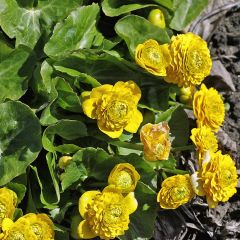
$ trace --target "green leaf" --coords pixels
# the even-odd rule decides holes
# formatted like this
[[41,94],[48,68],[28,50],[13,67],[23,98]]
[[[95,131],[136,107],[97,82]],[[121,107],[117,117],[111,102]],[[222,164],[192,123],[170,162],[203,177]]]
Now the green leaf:
[[75,83],[79,88],[80,86],[79,82],[90,84],[92,87],[96,87],[101,85],[98,81],[91,76],[85,73],[82,73],[73,69],[68,68],[60,66],[55,66],[55,69],[60,72],[68,74],[70,76],[75,77]]
[[0,50],[1,48],[0,55],[0,63],[14,50],[11,45],[7,42],[6,38],[2,32],[0,30]]
[[155,7],[158,5],[151,4],[135,3],[131,3],[131,1],[127,0],[121,0],[123,1],[115,0],[104,0],[102,3],[102,9],[106,16],[112,17],[116,16],[136,10],[148,7]]
[[55,151],[55,147],[54,140],[56,135],[57,135],[67,140],[71,140],[86,136],[87,136],[87,129],[84,123],[81,122],[76,120],[62,120],[57,123],[46,128],[43,134],[42,140],[43,146],[46,150],[50,152],[54,152]]
[[160,113],[155,116],[155,123],[159,123],[165,121],[169,122],[172,117],[172,115],[176,110],[179,106],[180,105],[175,105],[177,106],[174,106],[165,111]]
[[25,172],[27,166],[34,161],[37,157],[41,149],[41,129],[39,121],[30,108],[24,104],[19,102],[14,102],[10,101],[5,103],[0,104],[0,110],[1,114],[0,119],[0,148],[1,152],[0,169],[0,185],[4,185],[10,181],[15,177]]
[[56,0],[38,0],[38,3],[37,8],[41,10],[41,17],[49,27],[53,24],[52,23],[58,22],[62,20],[72,11],[81,5],[82,5],[83,0],[66,0],[62,1]]
[[0,92],[1,90],[0,102],[2,102],[6,99],[17,100],[26,92],[27,88],[27,83],[28,77],[26,72],[24,72],[24,65],[29,57],[29,53],[26,51],[22,49],[16,49],[7,56],[0,64]]
[[141,182],[139,182],[136,189],[135,190],[135,196],[138,202],[138,206],[137,211],[130,215],[130,219],[129,230],[125,232],[124,236],[119,236],[118,238],[122,240],[129,240],[127,239],[136,240],[143,240],[151,239],[152,235],[153,235],[155,219],[156,218],[157,208],[156,193],[148,187],[148,186]]
[[170,26],[171,28],[179,31],[182,30],[195,19],[208,4],[208,0],[194,0],[190,1],[186,0],[174,0],[174,16],[170,24]]
[[95,36],[96,36],[97,32],[95,24],[96,24],[97,17],[99,13],[99,8],[97,4],[93,4],[89,6],[79,7],[68,16],[63,23],[57,24],[54,29],[53,34],[49,41],[44,48],[45,53],[49,56],[65,55],[65,54],[78,49],[89,48],[91,47]]
[[174,137],[172,144],[173,147],[178,147],[187,145],[189,138],[189,122],[188,117],[186,113],[182,107],[178,107],[172,114],[171,118],[168,124],[169,124],[171,136]]
[[147,82],[153,80],[156,82],[155,76],[150,75],[140,70],[140,68],[134,64],[120,57],[114,56],[104,51],[95,50],[91,49],[92,50],[83,50],[72,53],[60,59],[53,64],[55,69],[59,68],[59,66],[75,70],[79,72],[84,73],[92,77],[102,84],[106,84],[107,83],[112,84],[118,81],[126,81],[130,79],[134,81],[138,84],[142,81],[146,81]]
[[80,163],[77,161],[75,163],[74,159],[66,168],[64,173],[61,176],[61,180],[62,190],[64,191],[74,183],[80,180],[83,181],[87,178],[87,171],[82,163],[78,164]]
[[34,181],[34,191],[32,191],[33,199],[30,199],[30,204],[38,204],[33,200],[37,199],[39,201],[40,198],[41,203],[45,208],[49,209],[53,209],[57,207],[56,203],[57,204],[59,200],[56,195],[57,194],[53,194],[54,190],[55,190],[52,184],[52,180],[49,175],[49,172],[45,170],[44,173],[41,173],[41,177],[37,168],[38,167],[33,166],[31,166],[32,171],[34,174],[40,189],[40,195],[38,192],[36,186],[37,185],[35,180],[34,177],[31,177],[31,180]]
[[18,200],[18,204],[21,203],[21,202],[25,196],[25,194],[27,189],[25,185],[13,182],[9,182],[11,183],[7,183],[6,186],[7,188],[12,190],[17,194]]
[[80,100],[78,96],[73,90],[69,83],[67,82],[62,78],[56,78],[52,81],[55,82],[55,87],[58,93],[58,95],[57,102],[60,107],[66,110],[77,113],[82,112]]
[[40,23],[39,24],[40,16],[41,12],[36,9],[28,9],[19,7],[16,0],[0,0],[0,25],[5,33],[11,38],[16,38],[16,46],[19,46],[21,44],[28,46],[33,49],[41,34]]
[[155,2],[167,8],[172,9],[173,7],[173,0],[152,0]]
[[46,156],[46,159],[49,171],[51,178],[52,181],[51,182],[54,188],[56,196],[57,202],[56,200],[57,204],[60,200],[60,190],[59,186],[58,179],[56,171],[56,159],[57,157],[55,153],[48,152]]
[[25,45],[33,49],[42,34],[41,22],[44,21],[46,26],[50,29],[53,23],[64,18],[74,7],[79,6],[80,2],[76,0],[67,0],[59,2],[58,0],[50,0],[46,1],[44,0],[38,1],[38,7],[33,7],[32,5],[29,9],[29,4],[23,2],[22,6],[15,0],[0,0],[0,25],[5,33],[11,38],[16,38],[16,46],[19,46],[20,44]]
[[142,17],[134,15],[130,15],[122,18],[117,22],[115,26],[115,30],[120,37],[125,41],[131,54],[133,58],[135,54],[135,50],[138,44],[142,43],[147,40],[151,39],[155,39],[156,40],[160,43],[162,44],[170,42],[170,38],[165,30],[151,24],[149,21]]

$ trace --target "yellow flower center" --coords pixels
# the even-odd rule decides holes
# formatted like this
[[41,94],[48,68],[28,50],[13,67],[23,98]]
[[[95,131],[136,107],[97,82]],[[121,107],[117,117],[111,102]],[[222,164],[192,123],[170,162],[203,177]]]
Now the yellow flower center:
[[187,56],[188,67],[189,69],[190,70],[195,73],[198,73],[204,69],[201,68],[204,68],[204,57],[203,57],[201,52],[197,50],[193,50],[189,49],[189,52]]
[[147,62],[149,63],[147,64],[154,65],[152,66],[160,64],[162,61],[162,56],[160,52],[155,48],[151,47],[147,47],[143,49],[142,55],[143,59],[145,59],[146,63]]
[[6,206],[4,204],[0,203],[0,221],[4,219],[6,216]]
[[120,171],[118,174],[116,181],[116,185],[121,188],[124,189],[131,187],[132,183],[133,185],[133,180],[131,175],[128,170],[123,170],[124,171]]
[[32,230],[39,240],[43,239],[42,233],[42,229],[40,225],[38,224],[35,224],[31,225],[31,228]]
[[227,186],[231,184],[233,179],[233,175],[231,171],[229,170],[223,170],[221,173],[220,177],[221,179],[222,184],[225,186]]
[[187,194],[187,191],[185,187],[176,187],[172,188],[170,193],[171,197],[174,202],[179,201],[185,198]]
[[111,223],[118,222],[120,217],[121,217],[122,213],[123,213],[121,205],[114,204],[116,205],[110,205],[106,210],[103,217],[105,223]]
[[25,240],[24,234],[18,231],[15,231],[13,232],[9,235],[7,239],[10,240]]
[[112,121],[120,120],[125,117],[127,116],[128,112],[128,105],[123,102],[119,101],[113,101],[110,106],[109,106],[107,110],[108,116]]

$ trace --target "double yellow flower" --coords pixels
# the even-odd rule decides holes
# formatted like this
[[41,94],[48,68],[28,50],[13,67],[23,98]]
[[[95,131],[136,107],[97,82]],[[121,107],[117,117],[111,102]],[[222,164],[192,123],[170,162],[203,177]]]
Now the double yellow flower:
[[105,187],[103,191],[87,191],[79,198],[79,210],[80,214],[84,220],[79,223],[78,230],[78,234],[80,238],[89,239],[98,236],[102,239],[113,239],[118,236],[123,235],[126,230],[128,229],[130,220],[129,218],[132,213],[136,211],[138,204],[133,192],[140,177],[134,166],[128,163],[120,163],[113,168],[108,179],[109,186]]
[[141,97],[141,91],[139,87],[132,81],[123,82],[119,81],[114,86],[109,84],[105,84],[99,87],[93,88],[91,92],[86,92],[86,91],[82,93],[82,100],[83,98],[82,107],[84,112],[88,117],[93,119],[97,119],[98,128],[104,133],[113,138],[118,138],[122,134],[123,130],[125,130],[131,133],[136,133],[143,119],[141,112],[137,108],[137,104]]
[[135,59],[138,64],[149,72],[157,76],[161,76],[165,77],[165,81],[176,84],[180,87],[189,87],[193,86],[198,85],[202,82],[205,77],[209,75],[212,66],[212,62],[207,44],[204,40],[197,35],[190,32],[185,34],[181,34],[172,37],[170,44],[165,44],[161,45],[154,40],[150,39],[141,44],[136,47],[135,55]]

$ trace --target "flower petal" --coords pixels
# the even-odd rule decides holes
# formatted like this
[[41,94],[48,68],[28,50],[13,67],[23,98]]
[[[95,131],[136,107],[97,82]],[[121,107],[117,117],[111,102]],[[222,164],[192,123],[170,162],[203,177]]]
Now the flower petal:
[[89,118],[96,119],[95,112],[95,106],[96,108],[95,103],[96,105],[97,98],[91,98],[89,99],[88,99],[84,101],[83,100],[82,106],[84,114],[88,116]]
[[84,220],[81,222],[80,223],[78,227],[78,234],[81,239],[89,239],[93,238],[97,236],[90,228],[86,220]]
[[14,222],[9,218],[4,218],[2,222],[2,230],[3,232],[7,231],[13,226]]
[[134,192],[130,192],[124,199],[124,201],[125,207],[126,205],[129,213],[130,214],[136,211],[137,207],[138,207],[138,203],[135,197]]
[[86,192],[80,197],[79,202],[79,209],[80,215],[84,218],[87,211],[87,207],[89,203],[90,205],[96,195],[100,193],[99,191],[88,191]]
[[102,121],[98,121],[98,126],[101,131],[106,134],[110,137],[112,138],[116,138],[120,137],[123,131],[123,129],[115,130],[107,130],[101,122]]
[[142,113],[138,110],[136,109],[133,114],[127,125],[124,129],[129,132],[134,133],[136,133],[139,127],[143,120],[143,118]]
[[109,84],[105,84],[100,86],[99,87],[93,88],[91,93],[90,96],[92,98],[101,98],[103,94],[107,94],[105,93],[112,91],[113,86]]

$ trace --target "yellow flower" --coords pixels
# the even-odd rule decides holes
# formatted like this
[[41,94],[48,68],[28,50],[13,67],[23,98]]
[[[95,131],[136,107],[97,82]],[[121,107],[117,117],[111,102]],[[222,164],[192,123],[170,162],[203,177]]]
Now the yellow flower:
[[0,235],[0,240],[31,240],[38,240],[38,239],[34,233],[30,228],[29,223],[27,220],[22,217],[21,216],[14,224],[11,219],[7,218],[3,219],[2,230],[3,231]]
[[199,85],[204,79],[204,78],[210,74],[212,63],[209,50],[205,41],[200,37],[190,32],[185,34],[181,34],[172,37],[169,49],[171,58],[169,66],[167,68],[167,76],[165,80],[170,83],[178,84],[179,87],[188,87],[194,85]]
[[119,189],[113,188],[109,186],[104,189],[102,193],[98,191],[87,191],[80,197],[79,202],[79,211],[81,215],[84,219],[79,225],[78,229],[78,233],[80,238],[89,239],[98,236],[102,239],[113,239],[118,236],[123,234],[128,229],[129,221],[129,215],[136,211],[137,207],[137,201],[134,196],[133,192],[129,193],[124,197]]
[[190,201],[195,195],[195,194],[192,188],[191,181],[189,174],[185,174],[187,175],[178,175],[172,176],[164,180],[162,184],[161,188],[157,196],[157,200],[160,204],[161,207],[167,209],[175,209],[181,205],[182,205]]
[[30,213],[25,215],[21,218],[27,219],[30,226],[30,228],[36,236],[38,240],[53,240],[54,238],[54,225],[50,218],[45,214],[38,214]]
[[0,230],[1,228],[2,222],[4,218],[8,218],[12,219],[15,211],[15,207],[17,203],[17,197],[16,193],[11,190],[4,187],[0,189]]
[[146,160],[152,161],[163,160],[167,160],[169,156],[171,145],[171,143],[169,133],[169,127],[167,123],[166,122],[162,122],[158,124],[151,124],[149,123],[145,125],[141,128],[140,135],[140,139],[144,146],[144,156]]
[[137,110],[137,104],[140,99],[141,95],[141,91],[137,85],[132,81],[123,82],[119,81],[114,86],[107,84],[95,88],[90,92],[83,92],[82,94],[83,100],[82,107],[85,114],[89,117],[93,119],[97,119],[97,123],[100,130],[112,138],[117,138],[123,133],[123,129],[134,134],[138,129],[143,119],[141,112]]
[[197,148],[197,149],[199,153],[200,166],[201,164],[202,158],[204,157],[205,153],[209,150],[213,152],[216,152],[218,148],[218,143],[215,135],[211,130],[211,129],[205,126],[201,126],[203,127],[192,129],[191,134],[191,139]]
[[202,167],[199,172],[199,177],[202,183],[202,187],[207,199],[208,204],[210,208],[215,208],[219,201],[225,202],[236,193],[236,188],[238,180],[237,171],[234,162],[229,155],[222,155],[221,151],[214,153],[210,153],[210,160],[204,161]]
[[139,173],[136,170],[134,166],[128,163],[119,163],[121,164],[117,164],[112,170],[108,178],[108,183],[109,185],[113,185],[121,190],[122,193],[128,193],[134,191],[134,190],[136,187],[138,180],[139,182],[140,177]]
[[63,170],[68,166],[72,159],[72,157],[70,156],[64,156],[60,157],[58,164],[59,168],[63,169]]
[[224,106],[224,104],[220,94],[213,88],[207,89],[205,85],[201,84],[201,89],[194,94],[193,104],[193,108],[194,114],[197,119],[197,123],[198,127],[205,126],[209,127],[210,128],[214,131],[218,131],[224,120],[225,111]]
[[157,76],[166,76],[166,68],[169,62],[169,55],[168,44],[159,45],[157,41],[156,41],[152,39],[146,41],[142,44],[140,44],[136,47],[135,56],[135,60],[141,67],[145,69],[149,72]]

